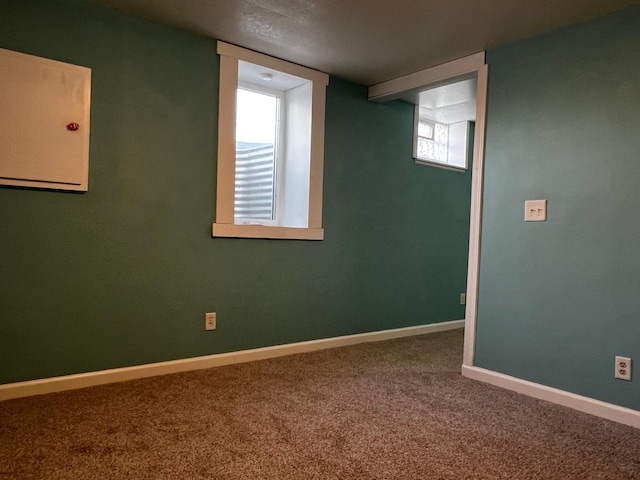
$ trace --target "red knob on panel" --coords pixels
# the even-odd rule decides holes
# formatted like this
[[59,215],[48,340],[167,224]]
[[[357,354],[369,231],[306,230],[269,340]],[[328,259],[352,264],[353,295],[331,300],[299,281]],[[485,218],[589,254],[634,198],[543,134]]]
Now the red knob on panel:
[[67,129],[70,131],[77,131],[79,128],[79,124],[74,122],[73,123],[69,123],[67,126]]

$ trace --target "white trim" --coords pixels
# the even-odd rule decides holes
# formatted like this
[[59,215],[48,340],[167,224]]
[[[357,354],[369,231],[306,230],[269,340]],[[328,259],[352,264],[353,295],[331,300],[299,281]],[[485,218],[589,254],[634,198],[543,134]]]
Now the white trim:
[[488,65],[483,65],[477,73],[476,118],[474,138],[470,219],[470,230],[468,263],[466,307],[465,315],[466,323],[464,344],[463,365],[469,366],[473,365],[475,351],[476,325],[478,302],[478,290],[479,280],[482,210],[484,162],[488,81]]
[[220,59],[220,79],[218,101],[219,110],[218,133],[217,180],[216,197],[216,223],[234,224],[234,206],[233,201],[235,193],[235,156],[236,152],[235,137],[236,113],[236,92],[238,84],[238,59],[222,55]]
[[310,80],[319,85],[326,87],[329,82],[329,74],[297,64],[292,63],[284,60],[224,42],[218,40],[217,45],[217,52],[219,55],[238,59],[292,75]]
[[421,166],[426,166],[444,169],[445,170],[453,171],[461,173],[465,173],[467,170],[467,168],[459,167],[454,166],[443,163],[440,162],[414,158],[414,164]]
[[370,86],[368,90],[368,99],[377,102],[384,102],[400,98],[412,93],[422,90],[427,86],[433,87],[442,82],[450,82],[453,78],[477,72],[485,63],[485,52],[484,51],[410,74]]
[[297,228],[263,225],[214,223],[212,227],[212,237],[247,238],[279,239],[316,240],[324,240],[324,229],[320,228]]
[[477,367],[462,365],[462,376],[486,383],[539,399],[547,401],[606,419],[640,429],[640,411],[627,408],[546,386]]
[[[218,41],[217,48],[220,58],[219,108],[216,207],[216,219],[212,229],[212,236],[251,238],[322,240],[324,235],[322,228],[322,208],[326,88],[329,81],[328,74],[233,45]],[[311,129],[309,141],[310,150],[307,228],[296,228],[275,226],[247,229],[245,225],[235,225],[234,214],[235,180],[235,156],[236,90],[238,86],[238,61],[243,61],[311,81]]]
[[464,319],[431,324],[349,335],[247,350],[128,367],[29,381],[0,385],[0,401],[16,398],[82,388],[161,375],[229,365],[333,348],[404,337],[464,328]]

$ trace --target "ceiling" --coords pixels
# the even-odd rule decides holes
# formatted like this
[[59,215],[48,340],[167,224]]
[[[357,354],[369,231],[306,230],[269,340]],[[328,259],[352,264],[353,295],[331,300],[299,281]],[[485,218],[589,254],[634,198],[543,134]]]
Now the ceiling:
[[317,0],[94,0],[123,10],[309,67],[367,86],[411,73],[468,55],[615,11],[631,5],[640,4],[639,0]]

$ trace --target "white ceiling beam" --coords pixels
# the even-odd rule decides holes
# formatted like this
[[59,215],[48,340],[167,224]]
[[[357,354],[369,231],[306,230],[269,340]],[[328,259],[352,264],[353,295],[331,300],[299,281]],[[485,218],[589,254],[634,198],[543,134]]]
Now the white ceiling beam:
[[450,83],[452,79],[474,74],[485,64],[485,52],[483,51],[459,59],[387,81],[370,86],[368,90],[368,99],[377,102],[385,102],[409,96],[422,90],[427,86],[432,87],[436,86],[440,83]]

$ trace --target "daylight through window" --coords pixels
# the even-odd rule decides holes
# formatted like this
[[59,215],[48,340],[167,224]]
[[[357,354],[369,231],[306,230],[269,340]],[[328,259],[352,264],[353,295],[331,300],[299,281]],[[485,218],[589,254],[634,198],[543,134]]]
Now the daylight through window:
[[328,78],[326,74],[218,41],[218,52],[220,56],[220,79],[216,221],[213,226],[213,236],[263,238],[309,239],[320,240],[325,236],[322,227],[322,178],[323,172],[325,93]]
[[237,92],[236,141],[235,191],[234,212],[235,223],[250,223],[254,221],[266,221],[270,223],[275,220],[276,172],[276,159],[278,155],[279,97],[272,95],[239,88]]

